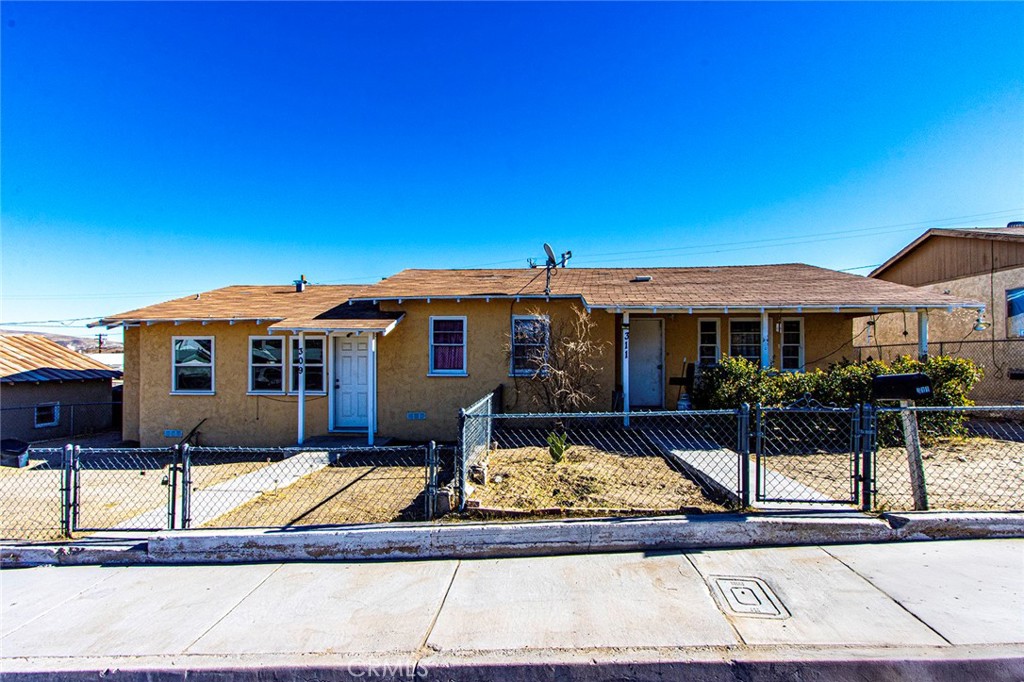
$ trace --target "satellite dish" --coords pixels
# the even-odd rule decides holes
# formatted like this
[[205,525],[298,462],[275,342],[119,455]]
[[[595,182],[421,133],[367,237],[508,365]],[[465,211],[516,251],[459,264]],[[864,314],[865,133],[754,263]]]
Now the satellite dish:
[[552,248],[548,243],[544,243],[543,246],[548,258],[548,265],[552,266],[558,263]]

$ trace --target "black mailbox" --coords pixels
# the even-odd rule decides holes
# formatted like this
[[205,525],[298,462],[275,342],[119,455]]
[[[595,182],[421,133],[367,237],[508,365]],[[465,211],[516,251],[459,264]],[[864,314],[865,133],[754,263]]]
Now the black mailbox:
[[909,374],[899,374],[881,375],[874,377],[872,384],[872,392],[874,400],[914,400],[931,398],[933,394],[930,377],[923,373],[913,373]]

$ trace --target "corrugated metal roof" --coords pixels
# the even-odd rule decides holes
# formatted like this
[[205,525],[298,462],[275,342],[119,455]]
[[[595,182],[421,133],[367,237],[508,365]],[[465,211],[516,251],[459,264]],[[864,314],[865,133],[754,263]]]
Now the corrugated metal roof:
[[0,382],[29,382],[68,381],[121,378],[122,374],[89,357],[66,348],[42,336],[28,334],[20,335],[6,335],[0,335]]

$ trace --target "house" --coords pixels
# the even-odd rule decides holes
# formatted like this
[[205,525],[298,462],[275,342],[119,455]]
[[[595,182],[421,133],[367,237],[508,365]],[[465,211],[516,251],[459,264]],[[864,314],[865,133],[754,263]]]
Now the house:
[[[926,338],[930,352],[970,358],[985,369],[985,379],[972,391],[972,397],[980,403],[997,404],[1018,403],[1024,400],[1024,246],[1024,223],[1011,223],[1004,228],[929,229],[872,272],[870,278],[916,287],[920,290],[981,301],[986,307],[983,317],[968,309],[936,311],[931,314]],[[907,322],[902,314],[885,314],[877,317],[870,329],[866,319],[857,321],[855,332],[859,355],[884,359],[910,352],[922,341],[916,324]]]
[[27,334],[9,335],[4,333],[0,337],[0,432],[4,438],[15,438],[29,442],[111,429],[117,417],[112,406],[112,380],[120,378],[122,374],[87,356],[66,348],[42,336]]
[[928,310],[983,307],[971,300],[800,264],[695,268],[557,268],[467,270],[406,270],[369,286],[262,286],[232,286],[111,316],[96,323],[125,329],[125,438],[156,446],[175,441],[201,423],[201,443],[226,445],[287,444],[335,431],[413,440],[456,438],[458,411],[502,383],[506,409],[525,411],[522,390],[532,355],[548,345],[551,326],[580,310],[590,317],[593,338],[606,344],[594,410],[675,407],[672,377],[682,375],[686,363],[713,363],[725,354],[745,356],[763,366],[792,371],[824,366],[852,354],[852,323],[860,315],[907,311],[926,320]]

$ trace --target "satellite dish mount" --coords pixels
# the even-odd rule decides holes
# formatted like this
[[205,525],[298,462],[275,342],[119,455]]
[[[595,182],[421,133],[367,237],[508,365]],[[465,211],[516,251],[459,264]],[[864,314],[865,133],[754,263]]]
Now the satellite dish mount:
[[553,271],[558,267],[565,268],[568,260],[572,257],[572,251],[567,251],[562,254],[560,260],[556,258],[555,253],[552,248],[548,243],[544,243],[543,247],[547,257],[545,265],[546,273],[546,278],[545,295],[550,297],[550,284]]

